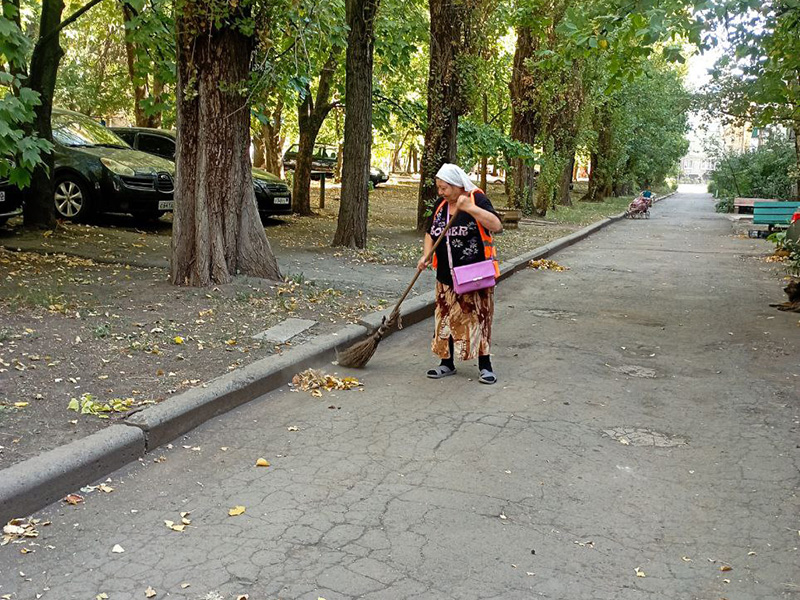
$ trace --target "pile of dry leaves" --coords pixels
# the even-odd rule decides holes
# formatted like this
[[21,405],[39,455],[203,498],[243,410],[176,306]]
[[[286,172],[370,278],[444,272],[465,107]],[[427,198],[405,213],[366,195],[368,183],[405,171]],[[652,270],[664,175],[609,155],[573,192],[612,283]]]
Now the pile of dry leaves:
[[565,271],[570,268],[559,264],[555,261],[548,259],[540,259],[538,260],[533,260],[529,262],[529,267],[538,270]]
[[339,390],[349,390],[362,387],[363,385],[356,377],[346,377],[340,378],[335,375],[330,375],[314,369],[308,369],[295,375],[289,385],[292,391],[306,391],[315,397],[322,397],[324,390],[328,391]]

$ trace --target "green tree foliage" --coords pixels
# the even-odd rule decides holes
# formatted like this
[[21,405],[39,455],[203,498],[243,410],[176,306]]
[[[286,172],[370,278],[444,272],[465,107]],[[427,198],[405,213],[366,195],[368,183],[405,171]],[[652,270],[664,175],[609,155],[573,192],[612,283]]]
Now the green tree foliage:
[[0,179],[7,179],[20,188],[26,187],[30,182],[31,174],[36,166],[42,164],[42,155],[50,151],[52,146],[49,142],[27,132],[27,127],[35,118],[34,108],[42,104],[38,93],[25,86],[26,79],[25,72],[28,56],[31,49],[31,43],[21,30],[21,17],[19,4],[12,1],[3,0],[0,16],[0,103]]
[[789,172],[795,183],[794,195],[798,194],[798,183],[800,179],[800,4],[795,0],[719,0],[715,6],[718,17],[725,26],[727,36],[724,54],[712,70],[712,80],[703,91],[699,101],[702,107],[725,121],[740,124],[746,121],[758,127],[778,123],[795,132],[795,161]]
[[92,17],[76,23],[75,27],[64,32],[61,40],[67,57],[59,69],[54,102],[58,106],[93,116],[109,116],[130,111],[133,96],[125,65],[125,26],[117,2],[103,2],[94,9]]
[[788,172],[795,162],[794,146],[782,136],[773,136],[756,150],[740,153],[731,153],[720,151],[714,153],[718,165],[711,175],[709,186],[709,191],[724,199],[730,199],[736,197],[751,197],[788,200],[792,198],[792,187],[793,181]]

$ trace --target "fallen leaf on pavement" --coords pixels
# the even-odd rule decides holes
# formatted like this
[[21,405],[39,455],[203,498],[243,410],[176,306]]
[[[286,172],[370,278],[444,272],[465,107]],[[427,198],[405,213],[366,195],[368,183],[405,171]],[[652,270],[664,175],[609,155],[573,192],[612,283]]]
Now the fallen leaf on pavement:
[[647,576],[646,575],[644,571],[643,571],[638,567],[636,567],[635,570],[636,576],[639,577],[643,578]]
[[156,597],[157,593],[152,587],[148,586],[148,587],[145,591],[145,595],[147,598],[151,598]]
[[72,505],[76,505],[80,503],[84,502],[84,497],[80,495],[76,494],[69,494],[62,500],[66,503]]
[[101,593],[96,595],[95,600],[108,600],[109,596],[105,593]]
[[686,556],[682,556],[681,559],[682,561],[687,562],[692,562],[692,559]]
[[229,510],[229,516],[238,516],[244,513],[246,509],[244,506],[235,506]]
[[175,531],[182,532],[185,530],[186,525],[184,524],[175,524],[173,521],[169,520],[165,520],[164,522],[167,528],[168,528]]
[[268,467],[271,465],[270,464],[267,460],[263,458],[259,458],[256,462],[256,466],[259,467]]
[[122,553],[126,551],[118,544],[116,544],[112,549],[112,553]]
[[720,567],[720,571],[724,572],[731,571],[732,569],[732,567],[728,565],[723,565]]
[[187,582],[183,582],[185,583],[181,583],[180,586],[182,589],[186,589],[186,588],[190,587],[191,584]]
[[103,483],[98,486],[99,490],[105,493],[110,493],[114,491],[114,488],[111,487]]
[[298,427],[294,426],[289,426],[288,428],[287,426],[287,431],[292,432],[296,432],[299,430]]
[[[36,526],[40,523],[40,519],[22,519],[18,518],[10,520],[3,528],[3,537],[0,546],[8,544],[8,543],[21,538],[34,538],[39,536]],[[42,525],[50,524],[49,522],[42,523]]]

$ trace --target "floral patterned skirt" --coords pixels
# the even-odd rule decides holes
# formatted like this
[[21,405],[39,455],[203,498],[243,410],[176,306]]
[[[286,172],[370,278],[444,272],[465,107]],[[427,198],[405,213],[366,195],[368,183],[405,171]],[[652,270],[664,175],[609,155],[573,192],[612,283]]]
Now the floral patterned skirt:
[[489,355],[490,351],[492,324],[494,308],[494,288],[487,288],[461,295],[456,294],[452,287],[436,281],[435,328],[431,350],[442,359],[450,358],[448,339],[453,336],[455,355],[462,360],[472,360],[481,355]]

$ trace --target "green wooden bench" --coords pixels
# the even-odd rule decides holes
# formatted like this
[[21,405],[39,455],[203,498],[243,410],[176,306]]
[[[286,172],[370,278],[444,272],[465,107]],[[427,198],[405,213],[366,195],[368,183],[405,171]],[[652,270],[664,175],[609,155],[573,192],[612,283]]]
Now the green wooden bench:
[[790,225],[792,216],[796,211],[800,210],[800,202],[778,201],[780,202],[755,202],[753,209],[753,225],[768,225],[770,230],[776,227],[787,227]]

